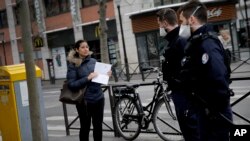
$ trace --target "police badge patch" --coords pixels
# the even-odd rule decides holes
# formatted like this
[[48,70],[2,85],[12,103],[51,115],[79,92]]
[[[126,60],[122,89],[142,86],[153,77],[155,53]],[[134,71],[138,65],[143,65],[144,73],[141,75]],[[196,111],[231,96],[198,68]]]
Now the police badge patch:
[[207,53],[204,53],[202,56],[202,64],[206,64],[208,62],[209,58],[209,57]]
[[185,65],[186,61],[186,57],[184,57],[181,61],[181,66],[183,67]]

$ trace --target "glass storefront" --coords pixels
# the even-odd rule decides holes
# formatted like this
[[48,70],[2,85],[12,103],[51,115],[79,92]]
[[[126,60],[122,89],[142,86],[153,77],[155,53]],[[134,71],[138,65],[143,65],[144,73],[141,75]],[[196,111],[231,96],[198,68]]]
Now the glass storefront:
[[[247,42],[247,33],[246,20],[244,19],[245,20],[240,20],[239,23],[240,27],[238,32],[239,40],[239,47],[242,48],[247,48],[248,47]],[[250,19],[248,19],[249,20],[250,22]]]
[[0,10],[0,29],[3,28],[8,27],[7,17],[7,13],[6,10]]
[[159,63],[160,58],[158,44],[159,46],[159,40],[158,42],[159,37],[159,33],[155,31],[151,31],[153,32],[143,33],[136,35],[136,40],[137,44],[138,54],[140,65],[142,65],[142,67],[152,66],[157,67],[159,67],[160,64]]

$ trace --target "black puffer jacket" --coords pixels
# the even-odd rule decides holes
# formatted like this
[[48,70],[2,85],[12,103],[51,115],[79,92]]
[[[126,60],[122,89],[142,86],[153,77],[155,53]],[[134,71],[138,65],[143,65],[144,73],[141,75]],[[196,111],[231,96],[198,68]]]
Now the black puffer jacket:
[[69,63],[68,66],[67,75],[67,79],[69,88],[73,90],[77,90],[87,85],[87,87],[88,87],[84,97],[87,102],[94,103],[104,97],[101,87],[101,86],[99,83],[91,82],[91,79],[90,82],[87,78],[90,73],[94,71],[94,69],[96,61],[95,59],[90,57],[90,55],[85,58],[84,60],[75,56],[76,53],[73,49],[69,54],[67,58]]
[[184,56],[184,49],[187,40],[179,36],[179,31],[180,27],[176,27],[176,28],[169,32],[165,37],[165,38],[168,42],[167,46],[165,48],[165,53],[163,54],[165,58],[165,60],[162,65],[163,73],[163,79],[167,81],[171,90],[181,89],[181,83],[177,80],[181,79],[179,78],[181,67],[181,61]]

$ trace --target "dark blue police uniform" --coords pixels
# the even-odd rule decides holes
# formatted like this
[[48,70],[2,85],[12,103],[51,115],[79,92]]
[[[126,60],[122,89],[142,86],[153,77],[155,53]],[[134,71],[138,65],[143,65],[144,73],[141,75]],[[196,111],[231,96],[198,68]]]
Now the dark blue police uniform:
[[172,92],[171,94],[172,96],[176,111],[176,115],[180,126],[180,128],[186,141],[195,141],[199,140],[199,136],[197,124],[197,119],[195,110],[193,106],[189,95],[183,91],[179,76],[180,76],[181,65],[181,61],[184,56],[184,48],[186,44],[186,39],[179,37],[179,27],[176,27],[176,28],[168,33],[165,37],[165,38],[168,42],[167,46],[165,48],[165,52],[164,54],[165,60],[163,63],[163,79],[167,81],[168,83],[169,88]]
[[218,40],[211,38],[207,38],[203,39],[194,37],[201,37],[200,35],[210,32],[211,28],[207,25],[204,25],[194,32],[189,40],[190,46],[185,47],[185,56],[182,61],[181,80],[185,85],[185,90],[194,95],[196,104],[199,109],[199,128],[201,137],[200,141],[225,141],[229,140],[229,129],[228,124],[219,114],[219,113],[225,116],[227,119],[232,120],[232,113],[230,104],[229,85],[228,73],[226,66],[224,62],[224,54],[223,48],[221,44]]

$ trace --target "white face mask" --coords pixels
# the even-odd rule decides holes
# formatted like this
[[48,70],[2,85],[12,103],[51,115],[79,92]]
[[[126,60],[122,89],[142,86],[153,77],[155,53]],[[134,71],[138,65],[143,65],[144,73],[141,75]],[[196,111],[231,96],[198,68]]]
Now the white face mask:
[[191,35],[191,29],[190,25],[181,25],[180,28],[179,32],[179,36],[183,37],[184,38],[189,38]]
[[160,33],[160,37],[161,36],[163,37],[167,35],[167,33],[165,29],[165,28],[160,27],[159,29]]

